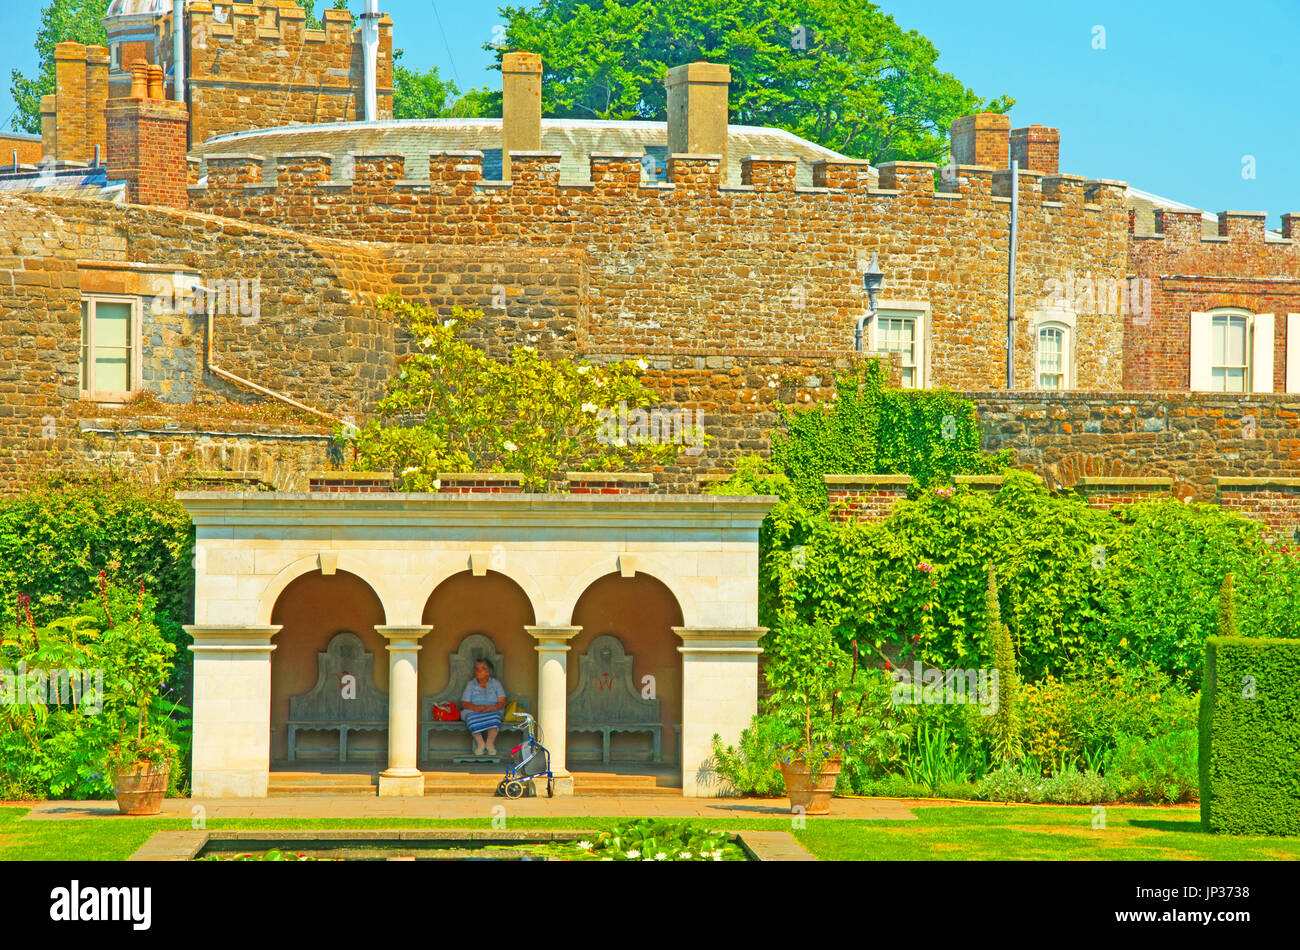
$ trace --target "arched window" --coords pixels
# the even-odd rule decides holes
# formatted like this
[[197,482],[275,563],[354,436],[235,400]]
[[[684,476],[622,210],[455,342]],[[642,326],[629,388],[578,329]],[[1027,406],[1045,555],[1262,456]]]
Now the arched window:
[[1046,390],[1064,390],[1069,388],[1070,378],[1070,328],[1063,323],[1050,322],[1038,325],[1037,360],[1038,388]]

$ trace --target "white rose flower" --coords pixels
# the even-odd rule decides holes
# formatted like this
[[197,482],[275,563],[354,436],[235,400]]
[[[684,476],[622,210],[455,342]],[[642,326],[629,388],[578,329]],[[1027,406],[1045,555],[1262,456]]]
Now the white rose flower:
[[514,452],[518,450],[518,447],[513,443],[508,441],[504,443],[504,446],[507,451]]
[[643,359],[638,359],[637,366],[643,371],[649,368],[649,364]]
[[585,413],[596,413],[599,411],[599,407],[593,403],[584,403],[581,410]]

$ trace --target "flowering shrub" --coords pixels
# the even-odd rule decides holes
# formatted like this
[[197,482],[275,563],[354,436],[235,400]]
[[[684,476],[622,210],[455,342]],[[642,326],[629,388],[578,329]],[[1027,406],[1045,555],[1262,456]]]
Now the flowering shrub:
[[481,319],[481,313],[455,308],[445,321],[434,309],[389,296],[380,302],[380,309],[393,314],[415,343],[377,406],[376,415],[355,437],[355,464],[362,469],[393,472],[407,492],[437,490],[437,472],[505,471],[522,473],[525,489],[541,490],[569,470],[619,471],[634,465],[671,464],[680,446],[670,441],[644,441],[608,436],[608,416],[622,405],[632,409],[650,405],[653,395],[637,377],[647,364],[635,361],[604,365],[545,358],[531,347],[519,347],[503,362],[463,338],[464,329]]

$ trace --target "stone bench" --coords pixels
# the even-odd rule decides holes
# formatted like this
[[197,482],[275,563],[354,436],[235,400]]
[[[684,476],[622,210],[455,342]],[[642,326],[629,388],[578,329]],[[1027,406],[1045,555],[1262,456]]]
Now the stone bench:
[[[435,759],[435,752],[429,744],[433,735],[458,731],[464,734],[466,739],[466,756],[472,743],[466,724],[462,719],[447,721],[433,719],[432,710],[435,703],[454,702],[459,706],[465,687],[474,677],[475,664],[482,659],[491,663],[495,676],[507,691],[507,698],[516,702],[522,711],[531,712],[529,697],[511,693],[503,678],[504,656],[485,633],[470,633],[463,638],[457,649],[448,656],[449,672],[447,685],[436,694],[420,698],[419,716],[420,728],[420,756],[426,761]],[[521,723],[504,722],[500,732],[521,732]]]
[[579,657],[579,684],[577,690],[569,696],[567,708],[567,732],[571,734],[592,733],[601,735],[601,762],[607,764],[611,762],[610,748],[612,735],[619,732],[649,734],[652,744],[651,760],[656,763],[662,762],[662,725],[659,700],[642,698],[633,681],[634,657],[626,652],[621,641],[613,634],[603,634],[594,638],[587,651]]
[[339,762],[348,761],[348,735],[354,732],[388,732],[388,698],[373,682],[373,655],[365,650],[363,640],[354,633],[345,631],[335,634],[324,651],[318,654],[318,678],[311,691],[289,699],[290,712],[288,720],[288,761],[296,761],[298,757],[298,733],[304,731],[336,732],[338,737]]

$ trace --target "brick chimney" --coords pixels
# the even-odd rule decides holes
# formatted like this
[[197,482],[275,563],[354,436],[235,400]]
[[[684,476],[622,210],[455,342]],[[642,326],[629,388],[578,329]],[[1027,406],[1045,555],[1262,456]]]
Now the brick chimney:
[[161,69],[157,66],[152,77],[149,63],[138,59],[131,65],[132,83],[130,96],[110,100],[107,108],[108,178],[126,181],[128,203],[167,206],[184,210],[188,207],[188,167],[187,160],[189,113],[185,104],[162,98]]
[[986,112],[957,118],[951,125],[951,153],[957,165],[973,165],[1004,169],[1009,167],[1009,143],[1010,121],[1006,115]]
[[1060,136],[1059,129],[1036,125],[1014,130],[1010,134],[1010,158],[1018,161],[1021,169],[1034,171],[1049,175],[1059,174],[1059,150]]
[[539,54],[524,52],[512,52],[504,55],[502,63],[503,87],[503,179],[509,180],[512,176],[510,151],[541,151],[541,124],[542,60]]
[[670,68],[666,75],[667,101],[668,154],[721,155],[722,177],[726,180],[729,103],[730,69],[728,65],[703,62],[697,62]]

